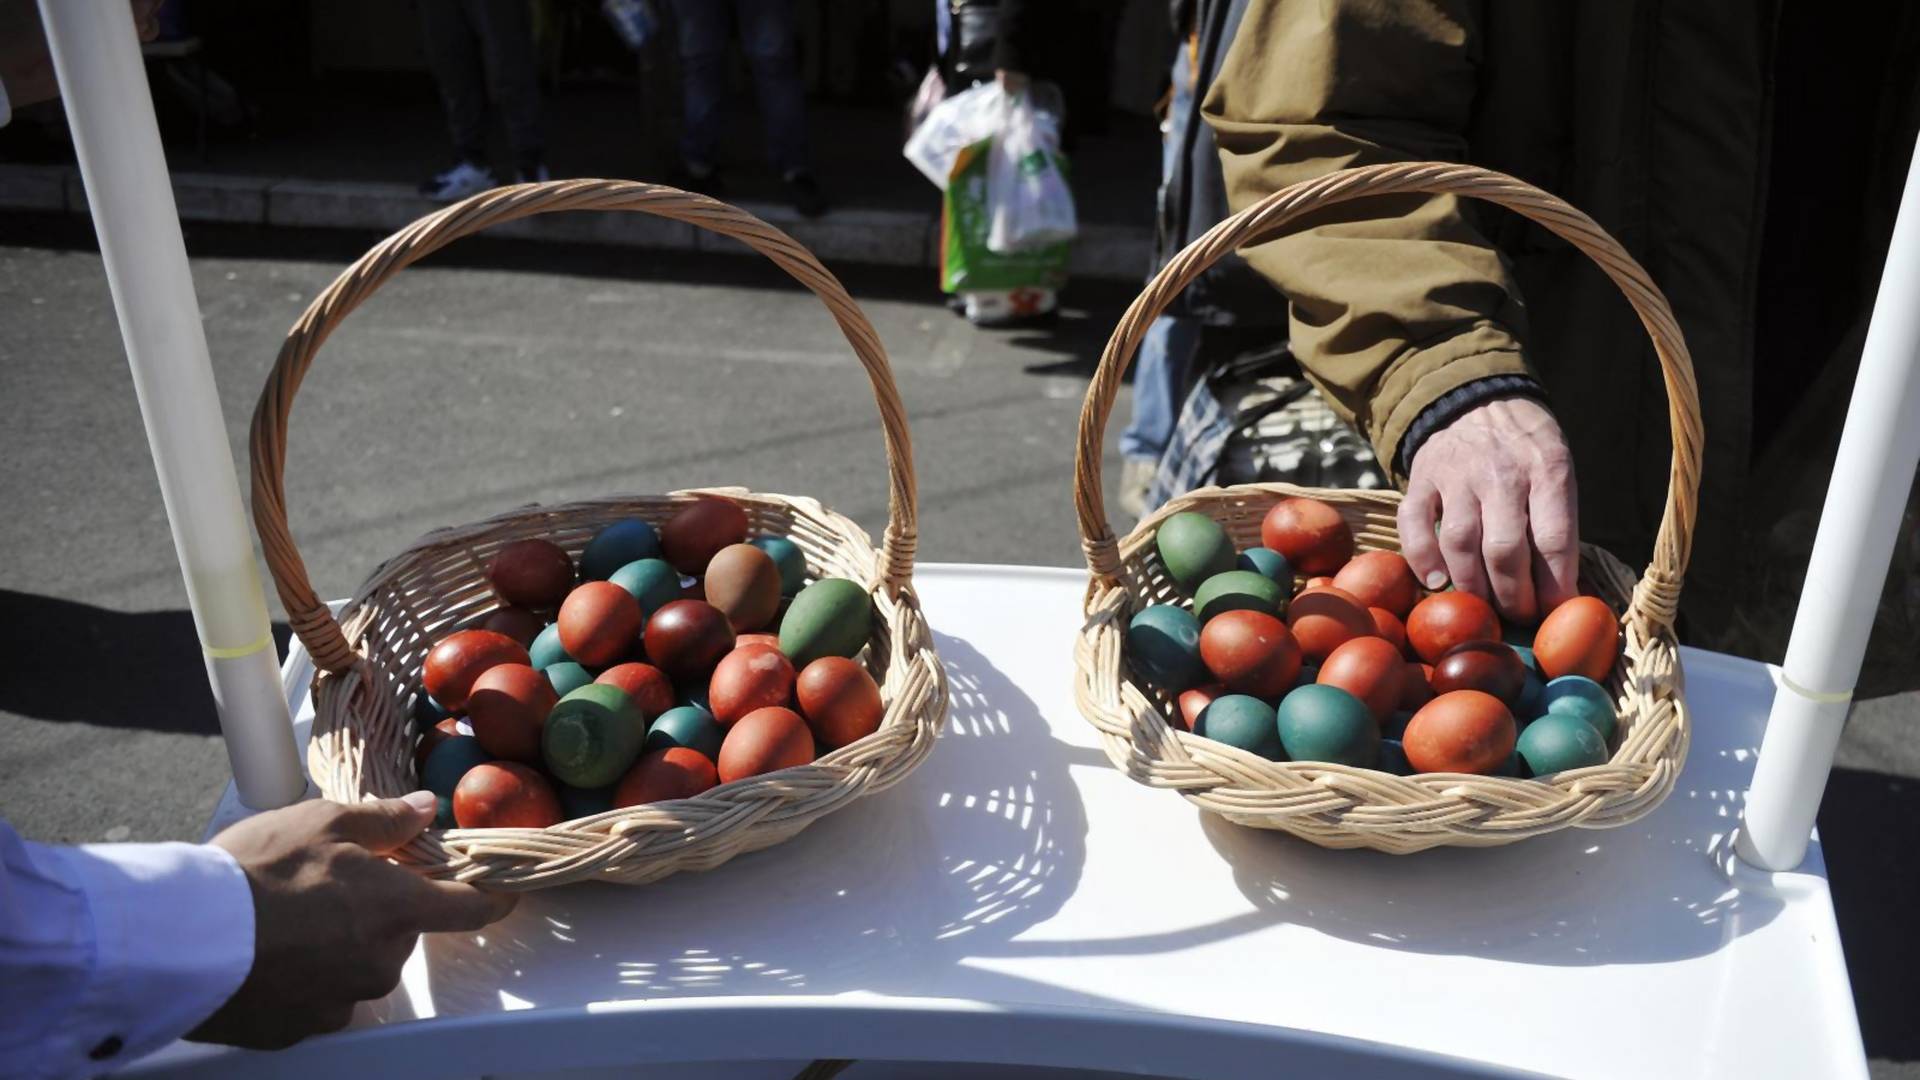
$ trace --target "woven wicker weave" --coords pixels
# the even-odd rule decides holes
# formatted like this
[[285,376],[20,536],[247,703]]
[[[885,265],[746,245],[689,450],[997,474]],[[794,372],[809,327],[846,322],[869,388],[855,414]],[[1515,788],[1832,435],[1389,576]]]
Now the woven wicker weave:
[[284,481],[287,422],[299,384],[328,334],[392,275],[435,250],[496,223],[559,210],[633,210],[667,217],[739,239],[777,264],[820,297],[871,379],[884,433],[890,480],[890,519],[879,550],[854,522],[806,498],[714,488],[745,508],[753,534],[786,534],[804,551],[811,577],[843,577],[868,584],[876,616],[865,662],[881,684],[885,711],[879,731],[808,764],[720,786],[695,798],[620,809],[546,829],[433,830],[395,855],[428,873],[508,889],[529,889],[588,879],[642,884],[682,870],[708,869],[736,855],[785,840],[825,813],[901,780],[929,753],[947,714],[946,680],[910,582],[916,532],[916,491],[906,417],[882,345],[870,324],[838,281],[792,238],[749,214],[706,197],[632,181],[578,180],[497,188],[420,219],[366,253],[315,300],[289,332],[255,413],[251,435],[253,511],[270,571],[292,626],[317,664],[309,770],[325,796],[343,802],[397,795],[418,788],[412,756],[416,736],[404,706],[419,684],[420,662],[435,640],[497,605],[483,571],[492,553],[513,540],[543,536],[577,556],[598,527],[633,515],[659,524],[699,493],[618,497],[519,510],[430,534],[374,571],[337,620],[314,591],[287,524]]
[[[1627,824],[1654,809],[1672,789],[1688,749],[1690,728],[1672,623],[1693,529],[1699,476],[1701,421],[1691,360],[1669,305],[1641,267],[1591,219],[1555,197],[1510,177],[1466,165],[1413,163],[1371,166],[1330,174],[1278,191],[1213,228],[1165,266],[1124,314],[1107,346],[1082,411],[1076,467],[1076,507],[1091,579],[1076,651],[1076,699],[1114,764],[1145,785],[1175,789],[1194,804],[1245,825],[1288,831],[1323,846],[1405,853],[1442,845],[1494,846],[1570,826],[1597,828]],[[1259,543],[1259,525],[1268,507],[1288,495],[1305,494],[1339,507],[1363,549],[1398,550],[1395,492],[1308,490],[1273,484],[1201,489],[1174,500],[1119,541],[1109,529],[1099,481],[1104,429],[1126,368],[1149,325],[1192,278],[1227,253],[1274,236],[1288,223],[1320,207],[1372,195],[1412,192],[1447,193],[1492,201],[1549,228],[1593,259],[1627,296],[1654,342],[1670,403],[1673,449],[1669,493],[1651,564],[1639,582],[1614,558],[1590,546],[1583,550],[1582,579],[1623,617],[1623,653],[1607,683],[1620,717],[1610,762],[1531,780],[1452,774],[1402,776],[1326,763],[1276,762],[1177,729],[1166,721],[1174,705],[1163,692],[1131,677],[1122,651],[1130,617],[1149,603],[1186,603],[1155,554],[1152,534],[1166,515],[1190,509],[1216,518],[1242,548]]]

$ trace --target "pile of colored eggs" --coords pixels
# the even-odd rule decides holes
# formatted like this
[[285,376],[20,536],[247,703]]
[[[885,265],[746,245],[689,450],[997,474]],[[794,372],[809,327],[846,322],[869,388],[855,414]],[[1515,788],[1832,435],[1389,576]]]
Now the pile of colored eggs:
[[1178,708],[1169,721],[1186,731],[1274,760],[1329,762],[1396,773],[1461,773],[1531,777],[1605,763],[1617,724],[1615,704],[1603,685],[1620,652],[1619,620],[1603,601],[1587,595],[1571,599],[1546,615],[1530,639],[1504,636],[1500,620],[1487,601],[1465,592],[1427,592],[1398,552],[1356,552],[1352,529],[1334,506],[1308,498],[1288,498],[1273,506],[1262,521],[1261,546],[1238,552],[1223,527],[1202,513],[1184,512],[1167,517],[1154,535],[1159,562],[1192,603],[1148,605],[1132,617],[1125,639],[1127,661],[1137,676],[1169,693]]
[[506,543],[488,561],[487,577],[502,605],[436,643],[424,659],[413,711],[422,731],[414,754],[422,785],[441,797],[441,826],[540,828],[626,806],[695,796],[718,785],[805,763],[878,730],[884,711],[879,686],[859,659],[873,629],[870,597],[856,582],[831,577],[807,583],[804,554],[790,539],[774,536],[749,537],[749,519],[739,504],[707,497],[684,507],[657,530],[643,519],[623,519],[596,532],[577,560],[546,539]]

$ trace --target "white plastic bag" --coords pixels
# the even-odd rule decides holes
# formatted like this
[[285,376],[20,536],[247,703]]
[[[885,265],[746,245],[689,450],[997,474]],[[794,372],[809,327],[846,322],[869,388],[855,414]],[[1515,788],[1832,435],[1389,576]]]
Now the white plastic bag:
[[933,107],[909,139],[903,151],[906,157],[942,191],[946,190],[950,175],[961,149],[996,135],[1006,110],[1005,96],[996,83],[985,83],[946,98]]
[[1071,240],[1078,230],[1072,193],[1061,167],[1058,112],[1036,108],[1033,93],[1023,92],[1010,96],[1002,95],[1002,113],[990,155],[987,193],[991,222],[986,242],[989,250],[1002,254],[1046,248]]

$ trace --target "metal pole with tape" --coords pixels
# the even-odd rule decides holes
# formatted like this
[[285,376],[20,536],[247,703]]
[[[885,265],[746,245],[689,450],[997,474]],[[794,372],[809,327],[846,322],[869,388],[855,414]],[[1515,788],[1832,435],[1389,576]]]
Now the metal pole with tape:
[[40,0],[40,6],[149,443],[241,802],[257,810],[287,805],[305,792],[270,630],[268,614],[216,388],[141,53],[127,0]]
[[1854,691],[1920,455],[1920,152],[1918,148],[1910,167],[1791,636],[1735,847],[1743,861],[1770,871],[1790,871],[1802,861]]

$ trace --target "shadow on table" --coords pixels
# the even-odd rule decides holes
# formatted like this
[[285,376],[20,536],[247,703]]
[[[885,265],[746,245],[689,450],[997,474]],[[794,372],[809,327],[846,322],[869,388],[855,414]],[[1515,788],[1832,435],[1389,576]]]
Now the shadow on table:
[[[432,935],[425,950],[433,1004],[439,1015],[484,1013],[524,1007],[683,996],[874,993],[915,994],[935,985],[991,1000],[1019,980],[963,963],[999,954],[1020,932],[1052,916],[1076,887],[1085,859],[1086,813],[1066,770],[1094,756],[1053,739],[1035,704],[963,639],[935,634],[952,689],[950,721],[928,762],[894,788],[827,816],[785,844],[739,857],[708,873],[679,875],[648,886],[581,885],[529,894],[511,918],[477,935]],[[379,1021],[408,1019],[403,993],[374,1009]]]
[[1920,1061],[1920,1024],[1915,1024],[1914,1003],[1920,999],[1920,935],[1913,932],[1913,913],[1920,904],[1920,838],[1912,824],[1920,819],[1920,780],[1861,769],[1837,768],[1832,773],[1820,808],[1819,821],[1834,906],[1866,1051],[1870,1058],[1902,1062]]

